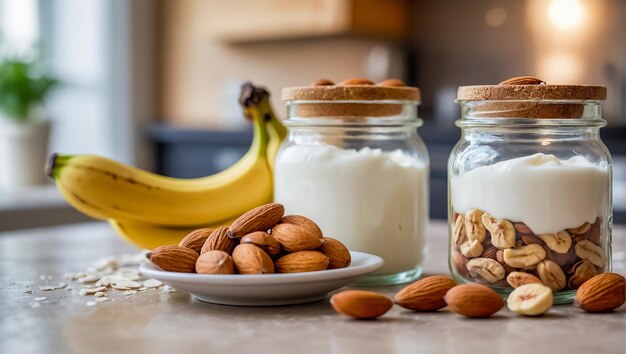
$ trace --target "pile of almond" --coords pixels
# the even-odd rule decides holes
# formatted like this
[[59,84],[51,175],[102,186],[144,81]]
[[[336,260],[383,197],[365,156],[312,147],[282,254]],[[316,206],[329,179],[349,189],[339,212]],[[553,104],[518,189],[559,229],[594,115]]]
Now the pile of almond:
[[451,244],[451,261],[455,274],[464,279],[487,284],[493,287],[508,288],[515,288],[528,283],[541,283],[556,291],[579,288],[584,282],[596,275],[605,271],[606,262],[604,249],[602,245],[601,232],[602,220],[598,217],[593,225],[586,222],[575,228],[564,230],[554,233],[536,234],[524,223],[495,218],[488,213],[478,209],[470,209],[464,214],[455,213],[452,228],[453,232]]
[[212,229],[199,229],[190,233],[178,245],[160,246],[145,255],[153,265],[165,271],[206,274],[258,274],[306,272],[349,267],[351,260],[349,250],[338,240],[324,236],[317,224],[308,218],[300,215],[284,215],[284,206],[277,203],[270,203],[253,209],[243,214],[230,225]]
[[[501,296],[489,287],[481,284],[458,284],[448,276],[437,275],[424,278],[405,287],[395,295],[394,301],[379,293],[361,290],[349,290],[337,293],[330,300],[332,306],[339,313],[358,319],[376,319],[391,309],[394,303],[404,308],[415,311],[437,311],[447,306],[452,311],[470,318],[486,318],[498,312],[505,304]],[[626,284],[624,276],[613,273],[603,273],[593,277],[580,286],[576,293],[575,305],[587,312],[607,312],[618,308],[625,302]],[[545,314],[553,305],[553,296],[552,289],[540,283],[528,283],[518,287],[511,292],[506,301],[508,309],[517,314],[527,316],[537,316]]]

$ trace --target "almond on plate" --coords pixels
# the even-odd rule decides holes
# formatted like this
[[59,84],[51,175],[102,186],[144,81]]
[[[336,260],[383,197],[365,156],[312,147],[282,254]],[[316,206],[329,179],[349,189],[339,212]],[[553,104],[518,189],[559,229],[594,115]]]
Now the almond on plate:
[[185,237],[180,241],[179,246],[186,247],[192,249],[197,252],[200,253],[205,242],[209,236],[215,229],[209,228],[201,228],[203,229],[198,229],[191,232]]
[[234,264],[231,256],[227,253],[223,251],[218,250],[214,250],[203,253],[197,260],[195,268],[197,273],[202,274],[235,274]]
[[207,238],[204,244],[201,249],[200,254],[203,254],[209,251],[216,250],[220,250],[230,254],[232,253],[237,244],[237,240],[232,238],[228,237],[227,233],[229,228],[228,226],[223,226],[214,230]]
[[238,238],[255,231],[267,231],[279,222],[282,218],[284,214],[284,205],[277,203],[270,203],[255,208],[243,214],[233,222],[228,231],[228,236],[232,238]]
[[319,251],[306,250],[288,254],[280,258],[275,262],[276,272],[281,273],[292,273],[303,272],[318,271],[326,269],[329,263],[329,258]]
[[197,252],[189,248],[175,245],[168,245],[164,246],[160,246],[151,251],[146,254],[146,258],[154,265],[163,270],[167,271],[176,272],[193,273],[195,270],[195,265],[199,255]]
[[233,261],[237,270],[241,274],[265,274],[274,273],[274,265],[269,255],[260,248],[252,244],[241,244],[234,248],[232,255]]
[[271,229],[271,234],[281,245],[284,250],[288,252],[296,252],[306,250],[313,250],[322,246],[323,240],[318,237],[307,229],[303,227],[292,224],[278,224]]
[[319,238],[323,238],[323,234],[319,226],[315,222],[308,218],[304,216],[300,215],[286,215],[281,219],[279,223],[282,224],[286,223],[287,224],[291,224],[303,227],[307,229],[307,230],[315,235]]
[[333,238],[328,237],[324,237],[322,245],[320,251],[329,258],[328,269],[335,269],[348,267],[351,263],[351,256],[349,251],[346,246],[339,241]]

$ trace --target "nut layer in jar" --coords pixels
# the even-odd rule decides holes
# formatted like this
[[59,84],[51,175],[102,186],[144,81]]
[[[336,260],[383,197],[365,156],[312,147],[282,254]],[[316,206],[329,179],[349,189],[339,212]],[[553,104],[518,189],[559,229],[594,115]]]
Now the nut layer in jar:
[[540,282],[549,287],[555,292],[565,290],[576,289],[585,281],[594,276],[605,271],[607,263],[602,232],[602,220],[599,216],[593,224],[583,220],[578,226],[564,230],[556,230],[551,233],[535,234],[532,229],[522,222],[496,218],[490,212],[477,209],[471,209],[464,213],[454,212],[454,219],[451,224],[450,263],[455,275],[469,281],[481,283],[500,288],[514,288],[525,282]]

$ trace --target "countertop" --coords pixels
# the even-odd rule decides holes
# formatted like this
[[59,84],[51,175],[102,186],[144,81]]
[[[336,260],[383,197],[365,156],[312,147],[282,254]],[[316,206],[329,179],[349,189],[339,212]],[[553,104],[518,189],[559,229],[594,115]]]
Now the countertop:
[[[110,300],[93,306],[86,306],[94,297],[78,295],[81,285],[64,279],[64,273],[83,271],[98,258],[138,252],[114,235],[113,231],[105,223],[86,223],[14,232],[0,233],[0,353],[14,354],[25,353],[263,353],[505,353],[626,353],[626,305],[612,313],[589,315],[570,305],[556,306],[545,316],[540,318],[518,317],[504,309],[491,319],[466,319],[446,310],[435,313],[414,313],[396,306],[378,321],[357,321],[335,314],[327,301],[303,305],[261,308],[232,307],[202,303],[183,293],[151,289],[128,296],[117,290],[108,290]],[[427,244],[428,250],[424,266],[426,274],[448,273],[446,224],[434,221],[429,227]],[[616,226],[613,237],[614,271],[625,275],[626,228]],[[40,291],[39,285],[66,283],[66,288],[50,291]],[[391,296],[401,287],[384,287],[376,290]],[[32,288],[32,294],[24,292]]]

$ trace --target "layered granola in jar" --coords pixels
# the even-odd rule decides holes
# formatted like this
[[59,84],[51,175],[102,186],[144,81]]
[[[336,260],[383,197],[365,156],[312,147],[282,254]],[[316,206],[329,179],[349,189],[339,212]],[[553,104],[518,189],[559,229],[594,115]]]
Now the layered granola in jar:
[[526,77],[506,81],[499,85],[467,86],[458,88],[458,101],[462,108],[462,118],[456,122],[462,131],[462,137],[452,152],[449,161],[449,197],[450,269],[457,281],[484,283],[504,295],[523,282],[538,281],[554,290],[556,303],[572,302],[576,289],[585,281],[596,274],[610,271],[612,214],[611,195],[611,157],[598,132],[606,123],[601,117],[600,102],[606,98],[606,88],[599,86],[564,85],[549,85],[537,79]]

